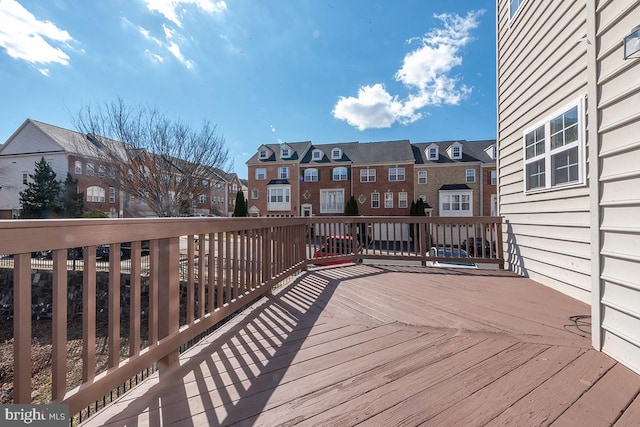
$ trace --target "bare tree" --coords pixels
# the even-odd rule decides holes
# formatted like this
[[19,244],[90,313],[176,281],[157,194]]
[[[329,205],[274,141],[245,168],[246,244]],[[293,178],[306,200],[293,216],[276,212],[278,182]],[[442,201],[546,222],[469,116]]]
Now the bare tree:
[[109,167],[103,179],[110,181],[113,186],[141,200],[158,216],[175,216],[186,213],[200,194],[209,194],[211,186],[220,181],[220,176],[216,171],[229,169],[230,165],[228,151],[224,138],[218,132],[216,127],[205,120],[199,129],[194,129],[179,120],[171,120],[155,107],[143,105],[131,106],[119,99],[93,107],[89,105],[82,106],[74,125],[85,137],[91,151],[96,151]]

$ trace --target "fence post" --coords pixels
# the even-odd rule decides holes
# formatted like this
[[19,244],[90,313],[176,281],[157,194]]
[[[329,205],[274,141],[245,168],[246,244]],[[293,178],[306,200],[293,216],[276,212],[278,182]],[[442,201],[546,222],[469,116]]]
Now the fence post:
[[[179,330],[179,323],[180,288],[179,269],[179,237],[159,239],[159,248],[158,301],[158,312],[162,314],[158,316],[158,337],[160,340]],[[158,361],[158,365],[161,369],[177,362],[179,355],[179,348],[177,348]]]
[[31,258],[30,253],[14,255],[14,278],[13,282],[14,294],[14,317],[13,321],[14,331],[14,403],[21,404],[26,404],[31,403],[31,343],[32,327],[31,323],[32,315],[31,286]]

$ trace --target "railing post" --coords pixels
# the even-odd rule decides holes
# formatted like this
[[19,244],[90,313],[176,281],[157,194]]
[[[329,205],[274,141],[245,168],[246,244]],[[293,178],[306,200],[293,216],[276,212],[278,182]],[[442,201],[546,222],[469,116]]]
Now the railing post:
[[31,262],[30,253],[14,255],[14,258],[14,351],[14,403],[25,404],[31,403],[31,337],[32,333],[31,322],[32,311],[31,294]]
[[[179,330],[180,281],[179,280],[179,237],[159,239],[159,244],[158,307],[158,312],[162,314],[158,316],[158,337],[160,340]],[[161,368],[169,366],[177,362],[179,354],[179,349],[177,348],[158,361],[158,366]]]
[[505,267],[505,260],[503,248],[502,225],[502,216],[499,216],[497,222],[493,224],[496,228],[496,235],[497,233],[496,242],[496,249],[497,255],[501,261],[498,265],[499,269],[503,270]]

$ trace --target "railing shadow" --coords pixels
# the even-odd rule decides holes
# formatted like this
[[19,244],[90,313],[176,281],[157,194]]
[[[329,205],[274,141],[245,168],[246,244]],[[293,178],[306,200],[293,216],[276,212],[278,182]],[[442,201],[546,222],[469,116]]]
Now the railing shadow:
[[[125,396],[119,405],[127,405],[122,411],[104,422],[113,426],[137,425],[139,415],[148,412],[149,423],[191,425],[228,425],[236,423],[251,425],[250,419],[259,415],[268,403],[271,396],[302,347],[321,314],[341,281],[355,276],[336,274],[340,269],[310,272],[298,278],[274,295],[265,297],[239,318],[228,331],[220,332],[211,341],[205,340],[183,355],[180,366],[160,372],[159,379],[142,397],[136,397],[135,390],[130,397]],[[361,273],[358,277],[382,273],[379,269],[367,266],[360,266]]]

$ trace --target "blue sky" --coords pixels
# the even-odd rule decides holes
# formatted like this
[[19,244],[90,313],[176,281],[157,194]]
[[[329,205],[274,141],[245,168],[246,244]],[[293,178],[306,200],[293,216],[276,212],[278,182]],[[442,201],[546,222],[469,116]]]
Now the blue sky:
[[204,118],[216,124],[228,144],[235,171],[244,179],[247,175],[245,163],[262,143],[307,141],[322,143],[357,141],[363,142],[406,139],[416,142],[461,139],[492,139],[496,138],[495,63],[495,0],[267,0],[113,0],[95,1],[73,0],[0,0],[0,143],[6,141],[27,117],[73,130],[73,119],[83,105],[101,103],[123,98],[129,104],[152,104],[169,116],[199,127]]

